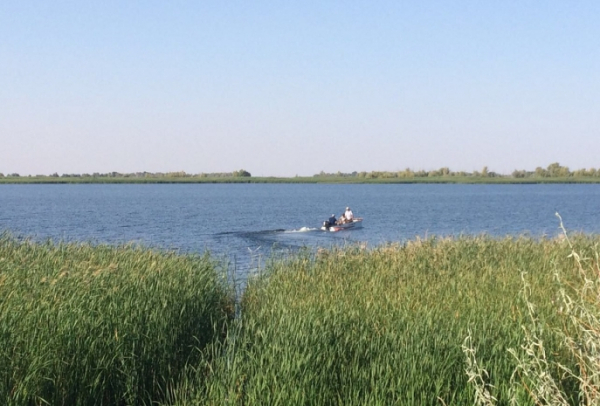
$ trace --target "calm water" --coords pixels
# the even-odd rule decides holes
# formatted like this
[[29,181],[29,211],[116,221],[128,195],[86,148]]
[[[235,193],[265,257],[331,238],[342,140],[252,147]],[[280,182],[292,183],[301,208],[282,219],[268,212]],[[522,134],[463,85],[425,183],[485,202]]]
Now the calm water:
[[[600,185],[340,185],[242,184],[176,185],[0,185],[0,230],[9,230],[13,235],[42,239],[103,242],[113,243],[135,241],[148,245],[191,252],[203,252],[207,249],[216,254],[229,256],[243,269],[272,250],[292,250],[302,246],[321,247],[354,242],[366,242],[371,246],[386,242],[398,241],[431,235],[488,234],[496,236],[528,234],[534,236],[558,234],[558,222],[554,212],[560,212],[568,230],[590,233],[600,233]],[[364,218],[364,229],[332,233],[319,231],[318,226],[332,213],[339,215],[346,206],[352,206],[355,216]]]

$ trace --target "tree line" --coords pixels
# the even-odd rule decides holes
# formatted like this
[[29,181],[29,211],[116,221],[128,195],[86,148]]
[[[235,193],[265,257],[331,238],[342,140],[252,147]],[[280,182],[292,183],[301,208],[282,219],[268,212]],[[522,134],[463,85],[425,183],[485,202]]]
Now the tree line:
[[453,171],[446,167],[431,171],[419,170],[415,171],[409,168],[399,171],[380,171],[343,173],[339,171],[335,173],[327,173],[322,171],[313,177],[342,177],[371,179],[404,178],[451,177],[504,178],[549,178],[590,177],[600,177],[600,169],[591,168],[587,169],[580,169],[572,171],[567,166],[562,166],[558,163],[552,163],[547,168],[537,167],[534,171],[522,170],[515,170],[510,174],[501,174],[489,170],[487,166],[484,166],[481,171],[465,172],[467,171]]
[[[114,172],[100,173],[96,172],[91,174],[87,173],[80,174],[74,173],[65,173],[61,174],[55,173],[48,175],[41,174],[33,176],[37,178],[139,178],[210,178],[220,178],[243,177],[251,177],[251,173],[243,169],[230,172],[205,173],[189,174],[184,171],[166,172],[145,172],[126,173]],[[17,178],[21,177],[21,175],[17,173],[10,173],[6,175],[0,172],[0,178],[6,177]]]
[[[339,171],[334,173],[327,173],[323,171],[312,176],[316,178],[345,178],[368,179],[387,179],[398,178],[402,179],[421,178],[443,178],[447,177],[468,178],[514,178],[518,179],[571,178],[600,178],[600,170],[595,168],[571,170],[566,166],[562,166],[557,162],[549,165],[545,168],[539,166],[533,170],[515,170],[510,174],[501,174],[490,170],[485,166],[479,171],[468,172],[464,171],[453,171],[446,166],[435,170],[413,170],[409,168],[398,171],[379,171],[343,173]],[[166,172],[145,172],[123,173],[117,172],[72,174],[66,173],[61,174],[55,173],[48,175],[35,175],[36,178],[131,178],[136,179],[195,178],[225,178],[252,177],[251,173],[243,169],[230,172],[201,173],[191,174],[184,171]],[[10,173],[6,174],[0,173],[0,178],[18,178],[22,176],[17,173]]]

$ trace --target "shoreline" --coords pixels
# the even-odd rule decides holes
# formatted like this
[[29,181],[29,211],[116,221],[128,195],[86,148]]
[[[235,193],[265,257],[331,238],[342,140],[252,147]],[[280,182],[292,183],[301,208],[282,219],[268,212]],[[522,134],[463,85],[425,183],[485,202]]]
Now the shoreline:
[[167,177],[145,178],[121,177],[108,178],[102,177],[70,177],[60,178],[25,176],[21,177],[8,177],[0,178],[0,185],[11,184],[248,184],[252,183],[265,184],[600,184],[600,178],[592,177],[523,178],[512,178],[454,177],[450,176],[444,177],[418,178],[385,178],[365,179],[328,177],[324,178],[314,177],[296,177],[292,178],[272,177],[257,177],[253,178],[243,177],[218,178],[182,177],[171,178]]

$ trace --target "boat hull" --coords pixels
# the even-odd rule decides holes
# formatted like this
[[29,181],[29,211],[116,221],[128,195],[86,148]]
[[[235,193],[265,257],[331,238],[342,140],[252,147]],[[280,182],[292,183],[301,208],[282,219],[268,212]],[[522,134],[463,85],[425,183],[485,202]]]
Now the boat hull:
[[362,218],[357,218],[352,221],[352,222],[341,224],[337,224],[332,226],[326,227],[325,226],[321,227],[321,230],[326,231],[335,232],[345,230],[360,228],[362,228]]

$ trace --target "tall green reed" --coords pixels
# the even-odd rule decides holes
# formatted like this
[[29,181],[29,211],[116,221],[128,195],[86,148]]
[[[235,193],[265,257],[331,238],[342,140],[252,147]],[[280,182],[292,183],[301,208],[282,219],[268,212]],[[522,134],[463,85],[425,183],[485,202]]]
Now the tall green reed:
[[118,246],[21,241],[5,234],[0,239],[0,403],[10,405],[139,405],[165,398],[188,364],[198,364],[203,348],[223,335],[226,322],[232,317],[233,305],[230,291],[223,281],[215,263],[208,257],[185,256],[128,245]]
[[[558,213],[562,236],[570,251],[564,254],[566,262],[556,263],[553,271],[556,297],[534,297],[534,293],[540,288],[524,273],[521,295],[522,301],[527,308],[528,318],[522,326],[524,334],[519,347],[508,349],[508,353],[516,360],[517,364],[508,383],[513,394],[510,400],[511,404],[518,404],[522,401],[515,393],[525,393],[529,400],[536,405],[600,405],[600,252],[597,239],[591,244],[580,236],[570,238]],[[490,387],[494,389],[485,378],[486,372],[484,368],[473,368],[477,361],[468,336],[464,349],[468,359],[467,373],[474,378],[469,381],[477,393],[485,392]],[[558,323],[548,323],[546,316],[538,310],[544,303],[539,300],[551,301],[551,310]],[[548,329],[552,331],[559,340],[558,347],[548,345],[543,336]],[[498,404],[493,396],[489,399],[480,396],[477,400],[479,404],[492,405]],[[557,350],[567,355],[562,358],[552,357]],[[483,364],[487,361],[484,357],[478,357]]]
[[[528,307],[517,298],[522,287],[521,274],[526,272],[537,289],[531,295],[542,304],[537,309],[549,326],[560,322],[551,307],[559,292],[554,288],[552,271],[557,264],[573,270],[573,264],[565,259],[570,251],[566,242],[554,239],[507,238],[498,239],[482,236],[451,239],[431,238],[366,250],[359,247],[325,250],[314,256],[306,254],[287,260],[272,261],[263,276],[249,281],[242,300],[242,313],[220,356],[204,370],[198,389],[178,397],[176,404],[296,404],[311,405],[334,404],[344,405],[385,404],[466,404],[475,402],[476,392],[465,373],[463,342],[470,330],[478,357],[486,360],[485,366],[498,403],[505,404],[513,398],[532,403],[525,391],[513,393],[509,380],[518,363],[515,358],[506,356],[508,348],[518,348],[524,335],[521,327],[528,318]],[[553,357],[573,366],[572,358],[560,351],[560,342],[553,330],[546,330],[541,333]],[[582,239],[588,245],[592,239]]]

